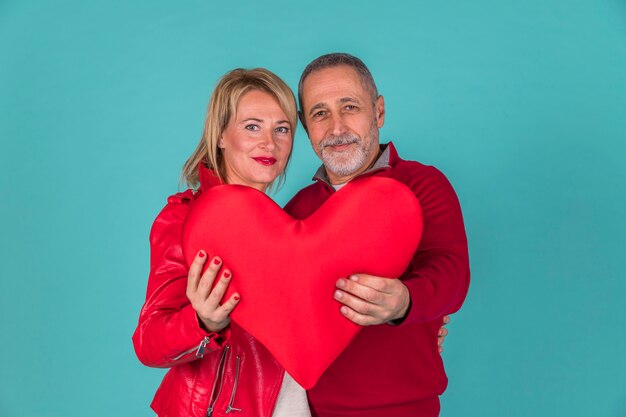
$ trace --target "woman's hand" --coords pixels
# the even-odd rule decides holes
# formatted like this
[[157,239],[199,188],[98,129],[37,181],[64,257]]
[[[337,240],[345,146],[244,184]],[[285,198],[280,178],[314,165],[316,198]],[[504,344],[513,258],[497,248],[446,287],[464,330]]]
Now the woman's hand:
[[230,322],[230,314],[239,302],[240,297],[238,293],[233,294],[227,301],[220,305],[221,301],[232,278],[231,272],[226,269],[223,270],[216,286],[212,289],[213,283],[219,272],[222,265],[221,259],[217,257],[213,258],[205,272],[201,275],[203,267],[207,259],[206,252],[200,250],[189,269],[186,294],[198,316],[207,331],[213,332],[217,332],[225,328]]
[[439,330],[438,335],[438,347],[439,353],[443,352],[443,345],[445,337],[448,335],[448,331],[446,327],[444,326],[447,325],[450,321],[450,317],[451,316],[447,315],[443,317],[443,322],[442,326]]

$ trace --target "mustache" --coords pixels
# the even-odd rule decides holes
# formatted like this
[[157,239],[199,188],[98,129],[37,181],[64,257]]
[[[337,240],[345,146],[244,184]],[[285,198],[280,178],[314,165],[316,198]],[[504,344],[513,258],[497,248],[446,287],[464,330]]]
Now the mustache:
[[343,145],[355,143],[360,144],[361,140],[358,136],[350,134],[339,136],[330,136],[320,141],[319,146],[320,150],[323,150],[325,147]]

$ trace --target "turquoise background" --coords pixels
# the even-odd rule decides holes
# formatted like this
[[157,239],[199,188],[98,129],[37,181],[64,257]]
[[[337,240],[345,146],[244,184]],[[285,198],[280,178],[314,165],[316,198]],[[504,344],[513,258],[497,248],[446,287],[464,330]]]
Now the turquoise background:
[[[626,226],[626,1],[611,0],[444,1],[248,2],[170,1],[0,1],[0,339],[0,417],[151,416],[148,405],[164,371],[140,366],[130,343],[147,282],[149,227],[168,195],[177,191],[180,168],[199,140],[208,98],[219,76],[235,67],[268,66],[294,87],[305,64],[322,53],[345,50],[362,58],[370,67],[388,106],[382,140],[393,139],[403,156],[437,166],[450,178],[462,202],[470,245],[473,279],[466,304],[452,319],[444,357],[451,384],[442,398],[442,416],[626,416],[626,333],[624,329]],[[274,198],[282,204],[308,182],[318,164],[300,127],[286,185]]]

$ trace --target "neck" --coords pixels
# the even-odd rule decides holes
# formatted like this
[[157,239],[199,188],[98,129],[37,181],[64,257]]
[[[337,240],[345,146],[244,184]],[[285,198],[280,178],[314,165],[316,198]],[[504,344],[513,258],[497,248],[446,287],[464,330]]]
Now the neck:
[[240,185],[245,186],[256,189],[266,194],[267,194],[268,184],[263,183],[247,184],[240,181],[234,180],[232,181],[227,178],[225,178],[224,184],[233,185]]

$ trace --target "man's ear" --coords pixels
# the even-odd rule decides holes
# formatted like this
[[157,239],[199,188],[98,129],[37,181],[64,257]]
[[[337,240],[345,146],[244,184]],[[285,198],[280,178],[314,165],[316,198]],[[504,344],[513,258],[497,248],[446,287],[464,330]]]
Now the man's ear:
[[385,115],[385,110],[384,97],[381,95],[379,95],[375,103],[375,110],[377,122],[377,125],[379,129],[383,127],[384,123]]
[[305,117],[302,112],[303,111],[298,111],[298,115],[300,122],[307,133],[308,133],[307,127],[305,119]]

